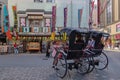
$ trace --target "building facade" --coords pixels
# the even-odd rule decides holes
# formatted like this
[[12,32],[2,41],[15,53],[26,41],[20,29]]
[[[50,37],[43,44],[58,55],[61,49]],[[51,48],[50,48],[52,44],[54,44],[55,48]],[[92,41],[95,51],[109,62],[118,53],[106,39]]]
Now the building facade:
[[105,8],[105,9],[101,15],[100,18],[101,24],[103,24],[104,30],[105,31],[110,33],[111,37],[111,43],[110,44],[115,47],[119,47],[120,43],[120,9],[119,11],[120,7],[120,4],[119,6],[120,2],[119,0],[107,0],[103,1],[105,0],[100,0],[103,5],[101,6],[104,6],[105,1],[109,1],[108,2]]
[[[53,27],[52,22],[53,24],[53,7],[54,5],[56,9],[55,24],[55,31],[57,32],[64,28],[64,8],[67,8],[66,21],[66,27],[78,27],[79,23],[80,23],[81,23],[80,27],[83,28],[89,28],[89,23],[88,25],[89,19],[89,2],[90,0],[71,0],[8,0],[8,1],[9,25],[12,32],[13,30],[13,35],[15,30],[16,31],[17,31],[19,35],[19,40],[22,41],[27,40],[25,41],[33,42],[33,40],[39,42],[43,41],[49,38],[50,38],[51,32]],[[78,14],[78,10],[80,9],[82,10],[82,14],[80,14]],[[79,22],[79,15],[80,15],[81,21],[82,22]],[[24,44],[26,43],[28,42],[24,42]],[[30,45],[29,43],[28,45]],[[41,43],[40,44],[41,46]]]
[[[67,18],[67,27],[78,27],[78,9],[83,9],[83,13],[81,23],[81,27],[88,27],[89,11],[89,1],[87,0],[78,0],[80,1],[76,0],[72,1],[66,0],[9,0],[8,3],[9,12],[10,22],[10,26],[13,27],[14,25],[14,16],[12,8],[12,6],[16,6],[17,16],[18,25],[19,29],[21,27],[30,27],[34,26],[35,28],[36,29],[39,25],[39,27],[43,27],[43,33],[44,31],[49,32],[49,30],[44,27],[48,27],[46,28],[51,27],[52,27],[51,25],[52,21],[51,23],[52,15],[52,6],[56,6],[56,28],[59,27],[64,27],[64,9],[66,6],[68,10],[67,15],[68,13]],[[50,23],[49,25],[45,23],[48,23],[46,22]],[[58,30],[57,28],[56,30]],[[37,30],[36,31],[37,33]]]

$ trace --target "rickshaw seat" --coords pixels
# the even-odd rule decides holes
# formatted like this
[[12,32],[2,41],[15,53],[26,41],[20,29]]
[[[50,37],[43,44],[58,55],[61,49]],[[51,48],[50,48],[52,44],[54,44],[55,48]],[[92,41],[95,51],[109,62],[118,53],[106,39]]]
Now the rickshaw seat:
[[84,45],[85,44],[73,44],[73,46],[69,48],[68,53],[67,59],[73,59],[80,58],[83,52],[82,49],[83,51]]
[[99,43],[95,45],[94,49],[92,49],[90,50],[96,54],[94,55],[100,55],[104,47],[104,46],[100,41]]

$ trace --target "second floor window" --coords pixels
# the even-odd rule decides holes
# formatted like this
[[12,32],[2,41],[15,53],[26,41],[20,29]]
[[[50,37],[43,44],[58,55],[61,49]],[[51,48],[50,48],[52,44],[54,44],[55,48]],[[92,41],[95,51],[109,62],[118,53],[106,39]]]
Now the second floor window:
[[107,15],[107,24],[113,23],[112,22],[112,0],[110,0],[108,4],[107,5],[106,13]]
[[37,2],[35,3],[39,2],[43,2],[43,0],[34,0],[34,2]]

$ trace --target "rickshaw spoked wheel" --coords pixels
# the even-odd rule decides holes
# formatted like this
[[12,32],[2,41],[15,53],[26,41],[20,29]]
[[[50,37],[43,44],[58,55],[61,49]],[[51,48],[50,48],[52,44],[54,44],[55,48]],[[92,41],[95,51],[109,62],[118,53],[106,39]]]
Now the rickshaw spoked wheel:
[[78,73],[83,74],[89,73],[90,72],[94,69],[94,65],[92,64],[93,60],[93,57],[82,57],[84,58],[80,58],[80,62],[78,66]]
[[55,62],[55,64],[53,63],[55,66],[54,70],[56,71],[56,75],[61,78],[64,78],[66,76],[68,68],[67,70],[67,62],[66,57],[62,52],[58,51],[56,54],[56,55],[53,62]]
[[95,67],[94,63],[94,59],[91,55],[88,59],[89,59],[89,65],[90,67],[87,73],[89,73],[93,71]]
[[99,70],[101,70],[105,69],[108,65],[108,59],[107,55],[103,52],[99,55],[100,56],[94,57],[95,64],[96,62],[95,68]]

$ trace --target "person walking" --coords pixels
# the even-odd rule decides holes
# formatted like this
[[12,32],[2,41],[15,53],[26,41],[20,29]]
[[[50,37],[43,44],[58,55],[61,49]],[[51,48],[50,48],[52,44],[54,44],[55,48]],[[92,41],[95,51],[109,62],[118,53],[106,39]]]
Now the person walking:
[[14,48],[14,53],[17,54],[18,54],[18,47],[15,41]]
[[48,59],[50,56],[50,51],[49,53],[50,47],[50,43],[52,42],[48,41],[47,44],[46,56]]

